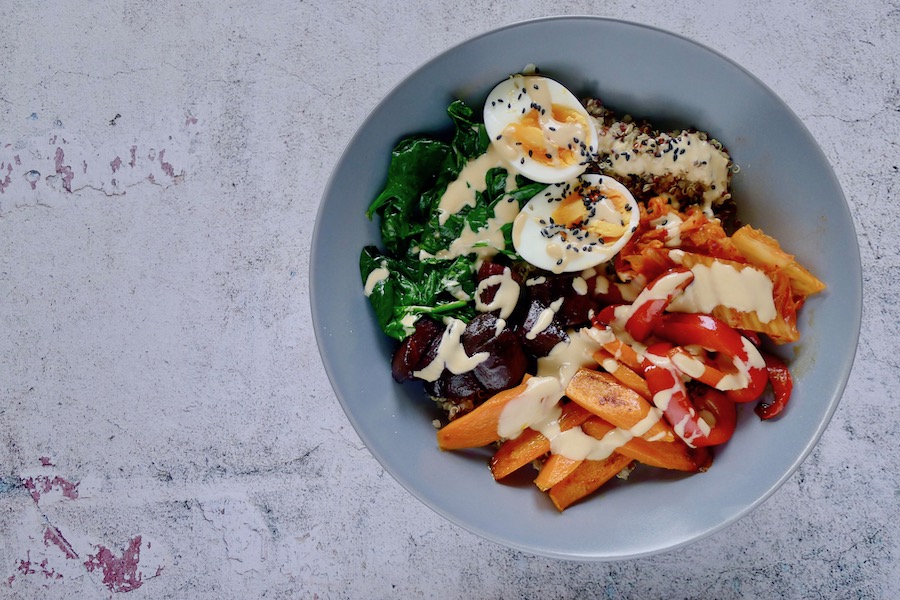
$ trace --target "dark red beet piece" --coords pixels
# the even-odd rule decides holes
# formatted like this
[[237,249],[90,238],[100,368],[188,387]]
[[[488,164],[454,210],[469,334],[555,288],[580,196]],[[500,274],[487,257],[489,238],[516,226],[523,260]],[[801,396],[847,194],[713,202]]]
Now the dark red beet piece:
[[[492,276],[497,275],[502,275],[507,267],[499,263],[485,261],[481,266],[477,274],[477,279],[479,283]],[[495,284],[487,287],[481,291],[479,299],[483,304],[488,305],[495,299],[499,284]],[[514,271],[512,271],[511,277],[520,285],[520,299],[522,283],[518,274]],[[500,310],[498,309],[490,313],[499,316]]]
[[430,319],[422,317],[416,324],[415,332],[404,340],[394,353],[392,364],[392,374],[396,382],[403,382],[413,377],[413,372],[427,365],[429,361],[425,360],[429,354],[433,356],[444,329],[442,325]]
[[489,358],[476,366],[473,372],[487,392],[494,393],[514,386],[521,382],[527,369],[528,359],[523,349],[519,336],[511,330],[506,329],[499,335],[480,347],[477,351],[486,351],[490,353]]
[[525,374],[528,361],[518,336],[508,327],[504,328],[498,336],[497,332],[499,319],[492,314],[486,313],[478,316],[469,323],[462,338],[463,347],[468,355],[472,356],[479,352],[488,352],[490,356],[475,367],[473,371],[481,384],[489,392],[495,392],[517,385]]
[[446,369],[440,377],[440,388],[442,392],[442,397],[452,400],[458,400],[472,398],[476,403],[481,401],[485,394],[484,388],[480,384],[475,374],[471,371],[459,374],[454,374]]
[[[542,305],[547,306],[561,298],[565,299],[557,313],[556,320],[561,327],[565,328],[587,323],[590,319],[590,310],[596,311],[599,305],[598,301],[589,293],[579,294],[575,287],[575,281],[579,274],[562,274],[558,275],[545,275],[545,281],[528,287],[528,294],[530,299],[539,301]],[[585,280],[585,289],[581,291],[590,292],[590,284]],[[596,281],[592,277],[591,281]]]
[[566,332],[555,319],[545,328],[535,334],[532,339],[528,334],[538,326],[541,314],[548,307],[537,300],[533,300],[528,307],[528,312],[521,329],[519,331],[522,343],[527,350],[536,357],[542,357],[548,355],[557,344],[568,339]]
[[471,356],[477,352],[479,348],[497,336],[497,325],[498,319],[493,313],[482,313],[477,316],[468,323],[464,332],[461,338],[462,343],[467,355]]

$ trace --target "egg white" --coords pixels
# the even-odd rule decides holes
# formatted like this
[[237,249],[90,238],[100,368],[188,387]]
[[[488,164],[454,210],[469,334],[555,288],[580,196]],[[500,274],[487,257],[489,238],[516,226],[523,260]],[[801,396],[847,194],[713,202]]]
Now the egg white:
[[[531,199],[514,220],[512,239],[517,253],[526,261],[540,268],[556,273],[579,271],[593,267],[612,259],[632,237],[640,219],[640,212],[636,202],[627,188],[615,179],[601,175],[589,174],[578,177],[571,181],[551,185]],[[566,227],[553,222],[552,216],[566,197],[575,189],[583,189],[582,197],[593,191],[600,191],[599,199],[591,204],[590,215],[580,226]],[[597,234],[585,228],[600,221],[624,228],[622,235],[606,241]],[[620,211],[609,198],[614,195],[619,195],[624,199],[627,210]]]
[[[534,181],[544,183],[559,183],[573,179],[583,173],[591,156],[597,151],[598,137],[595,124],[577,98],[565,87],[554,80],[538,76],[514,75],[497,85],[488,96],[484,109],[484,124],[492,143],[510,169]],[[530,156],[521,143],[511,136],[512,127],[535,115],[539,118],[542,143],[534,151],[536,155]],[[554,108],[576,112],[583,122],[576,124],[557,121],[553,116]],[[564,157],[570,158],[572,162],[567,162]]]

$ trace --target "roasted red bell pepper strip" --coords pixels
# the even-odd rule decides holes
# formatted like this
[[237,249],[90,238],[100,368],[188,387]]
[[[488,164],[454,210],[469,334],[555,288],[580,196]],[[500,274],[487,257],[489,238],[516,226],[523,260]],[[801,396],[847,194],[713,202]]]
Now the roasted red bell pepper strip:
[[596,327],[602,328],[613,323],[615,320],[615,312],[617,308],[624,305],[614,304],[605,307],[593,316],[592,320],[592,324]]
[[737,389],[729,389],[733,381],[726,382],[718,389],[725,389],[726,397],[735,402],[748,402],[756,400],[763,393],[768,379],[768,375],[764,359],[752,342],[722,321],[710,315],[683,313],[669,313],[661,317],[654,331],[657,335],[678,345],[698,345],[706,349],[720,353],[730,358],[737,371],[735,377],[747,379],[747,383]]
[[761,346],[761,339],[759,333],[751,330],[746,330],[742,329],[737,331],[749,340],[758,348]]
[[712,388],[704,386],[699,392],[692,397],[692,402],[702,418],[710,425],[711,429],[705,440],[709,446],[722,444],[731,438],[736,428],[737,413],[735,403],[722,392]]
[[682,267],[676,267],[665,272],[654,280],[639,294],[630,307],[624,328],[637,342],[643,342],[651,335],[667,307],[675,296],[684,290],[693,280],[694,276],[691,271]]
[[773,418],[782,412],[786,406],[791,396],[793,384],[791,375],[785,363],[775,356],[763,353],[768,373],[768,378],[773,390],[774,397],[772,401],[767,403],[760,402],[755,408],[756,413],[763,421]]
[[631,304],[613,304],[602,309],[593,319],[594,325],[612,325],[620,330],[625,330],[635,341],[644,342],[649,338],[672,299],[693,281],[693,272],[680,266],[665,272],[648,284]]
[[[672,344],[663,342],[651,345],[644,354],[650,364],[644,372],[655,405],[663,411],[666,419],[681,439],[691,447],[703,447],[724,442],[731,437],[734,430],[734,421],[729,421],[728,400],[721,401],[714,396],[703,397],[700,408],[695,407],[677,370],[667,356]],[[706,408],[715,418],[716,423],[709,423],[700,412]]]

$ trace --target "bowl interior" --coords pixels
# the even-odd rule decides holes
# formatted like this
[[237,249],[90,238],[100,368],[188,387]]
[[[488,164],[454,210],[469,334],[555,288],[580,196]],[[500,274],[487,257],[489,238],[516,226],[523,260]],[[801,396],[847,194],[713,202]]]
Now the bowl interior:
[[[861,269],[855,232],[845,198],[826,159],[802,123],[766,86],[728,59],[690,40],[648,26],[594,17],[562,17],[520,23],[476,37],[436,57],[406,78],[376,107],[357,132],[335,168],[319,210],[311,254],[311,298],[315,332],[326,371],[347,416],[373,455],[409,491],[446,518],[491,540],[532,553],[563,558],[609,560],[646,555],[695,541],[737,520],[778,488],[804,459],[827,426],[849,376],[858,337],[861,308]],[[792,363],[796,386],[791,406],[782,419],[762,424],[748,406],[742,407],[736,436],[717,454],[711,471],[688,477],[640,468],[630,482],[609,484],[598,496],[559,514],[528,480],[495,484],[487,468],[488,451],[442,452],[436,447],[433,406],[417,384],[398,385],[391,379],[389,361],[393,345],[379,330],[362,289],[358,266],[359,250],[366,244],[380,245],[377,222],[368,221],[363,212],[384,185],[391,149],[409,134],[449,132],[446,107],[457,97],[479,109],[492,85],[532,63],[579,95],[599,97],[608,107],[667,126],[693,126],[707,131],[726,145],[740,169],[733,181],[741,218],[776,238],[829,286],[825,293],[810,299],[800,315],[801,343],[780,350]]]

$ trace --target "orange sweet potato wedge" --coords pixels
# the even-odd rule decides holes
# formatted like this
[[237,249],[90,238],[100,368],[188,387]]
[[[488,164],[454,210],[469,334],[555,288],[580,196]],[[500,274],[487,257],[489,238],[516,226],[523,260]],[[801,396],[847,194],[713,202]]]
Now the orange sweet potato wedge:
[[[566,389],[566,396],[593,414],[622,429],[630,430],[648,415],[652,406],[641,395],[620,383],[610,374],[583,368],[573,376]],[[674,430],[661,418],[642,437],[649,440],[670,442],[676,439]]]
[[[495,454],[491,461],[491,470],[495,479],[499,480],[540,457],[550,451],[550,441],[541,433],[532,429],[527,429],[516,438],[505,441]],[[568,403],[562,407],[562,412],[559,420],[560,430],[565,431],[581,424],[591,417],[591,413],[574,403]]]
[[517,386],[496,394],[472,411],[453,421],[437,431],[437,440],[439,448],[443,450],[450,450],[481,447],[496,442],[499,438],[497,430],[503,408],[512,400],[525,391],[529,377],[527,373],[522,383]]
[[617,360],[628,366],[631,369],[635,371],[641,371],[645,359],[639,355],[631,346],[616,338],[611,341],[602,345],[604,349]]
[[568,458],[563,455],[557,454],[552,454],[544,463],[537,477],[534,482],[541,491],[546,491],[551,488],[571,474],[583,461]]
[[599,349],[594,354],[594,360],[605,369],[622,384],[638,393],[646,400],[651,401],[652,397],[646,380],[633,370],[623,363],[618,361],[607,351],[603,349]]
[[[689,447],[679,439],[669,442],[649,442],[636,436],[615,451],[646,465],[667,469],[691,472],[699,471],[700,465]],[[582,424],[582,428],[588,435],[600,439],[616,427],[598,417],[594,417]]]
[[594,492],[628,465],[633,459],[616,452],[604,460],[585,460],[563,480],[550,488],[549,493],[551,500],[560,512]]

